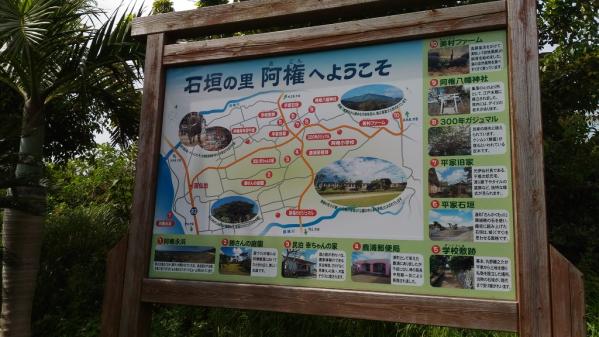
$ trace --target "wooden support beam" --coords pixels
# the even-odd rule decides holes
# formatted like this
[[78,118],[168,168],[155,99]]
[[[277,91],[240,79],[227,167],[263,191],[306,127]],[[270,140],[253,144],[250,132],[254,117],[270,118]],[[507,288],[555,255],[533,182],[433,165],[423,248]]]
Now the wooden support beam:
[[551,318],[551,300],[549,254],[548,249],[543,157],[542,128],[538,60],[538,46],[536,22],[536,0],[507,0],[508,48],[510,85],[510,109],[512,126],[513,162],[513,181],[515,216],[516,223],[515,230],[518,272],[517,276],[519,309],[520,337],[552,337]]
[[551,245],[550,250],[551,274],[552,317],[553,336],[558,337],[582,337],[586,336],[586,330],[584,316],[585,309],[584,304],[584,290],[583,277],[579,270],[554,248]]
[[149,328],[151,317],[151,306],[141,302],[141,292],[142,280],[148,274],[155,203],[155,195],[162,123],[165,77],[162,61],[165,38],[163,33],[148,35],[146,54],[142,108],[140,122],[140,132],[138,156],[136,167],[136,175],[129,240],[122,305],[122,318],[120,322],[120,337],[127,337],[149,336]]
[[[142,300],[151,303],[165,303],[246,309],[265,310],[265,303],[268,303],[268,310],[291,313],[309,314],[423,324],[451,326],[478,329],[517,331],[517,303],[509,301],[487,300],[368,292],[283,286],[191,281],[185,281],[154,279],[145,279],[143,283]],[[472,319],[477,316],[482,319]]]
[[302,52],[384,42],[418,38],[434,35],[454,34],[478,30],[488,30],[506,27],[505,1],[496,1],[487,3],[395,15],[382,18],[375,18],[261,34],[168,45],[165,47],[164,64],[171,65],[207,62],[219,60],[288,53],[301,50]]
[[125,268],[128,240],[126,233],[117,244],[109,252],[107,257],[106,268],[105,287],[102,306],[101,329],[101,337],[118,337],[120,324],[122,298],[124,282]]
[[[279,0],[254,0],[209,7],[194,10],[175,12],[138,18],[133,21],[132,28],[132,36],[139,36],[156,33],[166,33],[174,37],[196,37],[200,35],[221,34],[253,29],[309,23],[314,24],[328,23],[340,19],[346,19],[358,16],[384,14],[392,10],[412,8],[423,5],[417,0],[303,0],[299,1]],[[439,7],[444,2],[440,0],[427,1],[427,5],[433,8]]]

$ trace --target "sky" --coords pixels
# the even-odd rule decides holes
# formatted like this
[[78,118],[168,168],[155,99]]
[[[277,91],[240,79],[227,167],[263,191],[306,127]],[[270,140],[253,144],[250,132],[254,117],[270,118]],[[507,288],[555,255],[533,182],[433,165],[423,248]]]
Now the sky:
[[[105,11],[109,15],[117,9],[122,3],[124,8],[131,3],[131,1],[123,0],[96,0],[98,6]],[[175,11],[191,10],[196,8],[194,4],[195,0],[173,0],[173,3]],[[98,143],[110,143],[110,136],[108,132],[103,132],[95,135],[95,141]],[[145,0],[144,2],[147,12],[151,6],[152,0]],[[139,4],[143,1],[138,1]]]
[[363,95],[368,94],[373,94],[384,95],[389,97],[401,99],[404,96],[401,90],[393,86],[385,84],[372,84],[355,88],[349,91],[343,95],[342,100],[349,98]]
[[389,253],[381,252],[353,252],[352,255],[352,261],[364,260],[383,259],[387,259],[391,258]]
[[440,180],[445,181],[450,185],[452,185],[467,180],[468,176],[468,172],[465,171],[463,167],[447,167],[445,168],[437,168],[436,171],[439,176]]
[[[112,13],[122,2],[126,6],[132,2],[125,0],[96,0],[99,7],[103,9],[109,13]],[[197,8],[194,5],[195,0],[173,0],[174,7],[175,11],[189,10]],[[149,0],[144,1],[145,7],[149,9],[151,6],[152,1]],[[138,1],[139,4],[143,1]]]
[[429,210],[429,223],[436,221],[443,225],[447,227],[449,223],[456,224],[456,223],[460,226],[472,226],[473,217],[471,210]]
[[325,177],[323,181],[335,181],[334,177],[336,176],[342,179],[350,180],[354,182],[361,179],[364,183],[369,183],[373,180],[377,179],[388,178],[394,183],[403,182],[407,179],[402,169],[388,161],[371,157],[357,157],[337,161],[320,170],[319,173],[324,174]]

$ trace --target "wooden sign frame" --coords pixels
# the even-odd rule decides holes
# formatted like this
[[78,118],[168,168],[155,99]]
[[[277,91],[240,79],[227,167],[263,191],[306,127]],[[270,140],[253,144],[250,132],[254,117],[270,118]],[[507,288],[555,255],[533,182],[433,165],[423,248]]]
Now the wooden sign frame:
[[[133,22],[132,35],[147,38],[145,73],[139,147],[132,219],[128,236],[110,254],[103,318],[103,336],[149,336],[152,303],[165,303],[265,310],[493,330],[516,331],[522,336],[584,336],[584,302],[582,298],[582,275],[547,244],[547,240],[536,20],[536,5],[534,0],[503,0],[479,4],[394,15],[259,34],[176,44],[176,38],[234,32],[244,29],[308,22],[323,22],[326,17],[351,17],[367,9],[371,13],[407,4],[385,0],[309,0],[295,1],[273,0],[254,0],[245,2],[140,18]],[[152,279],[148,276],[165,85],[165,68],[175,65],[204,63],[269,55],[311,51],[495,29],[508,29],[508,43],[512,137],[513,182],[515,218],[517,301],[509,301],[429,296],[267,285]],[[552,286],[552,282],[568,282],[569,287]],[[559,310],[552,310],[552,298],[554,306],[559,303]]]

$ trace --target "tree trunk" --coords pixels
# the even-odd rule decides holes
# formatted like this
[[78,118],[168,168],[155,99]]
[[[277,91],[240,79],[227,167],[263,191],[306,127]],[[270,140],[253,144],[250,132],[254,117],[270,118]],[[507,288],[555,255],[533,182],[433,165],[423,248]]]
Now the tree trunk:
[[46,199],[45,188],[39,185],[43,174],[43,167],[42,154],[44,139],[44,120],[42,99],[30,99],[25,102],[23,113],[23,121],[19,154],[19,161],[16,167],[15,175],[17,179],[26,179],[28,186],[19,186],[11,188],[10,195],[20,203],[30,205],[28,212],[11,209],[5,209],[3,218],[2,297],[2,311],[0,319],[0,328],[3,337],[31,337],[31,317],[33,300],[39,263]]

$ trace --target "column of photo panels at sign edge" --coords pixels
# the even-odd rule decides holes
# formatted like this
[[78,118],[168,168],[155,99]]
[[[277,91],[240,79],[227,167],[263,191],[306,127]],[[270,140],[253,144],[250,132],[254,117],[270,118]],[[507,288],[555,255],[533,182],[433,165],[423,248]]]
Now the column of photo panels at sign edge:
[[[509,197],[508,171],[510,167],[507,124],[508,108],[506,101],[507,65],[504,60],[504,43],[500,31],[496,36],[485,34],[481,36],[476,34],[430,39],[427,50],[427,84],[425,108],[428,112],[427,153],[425,165],[428,169],[427,190],[430,210],[424,215],[428,220],[428,237],[433,242],[430,259],[430,286],[483,290],[511,291],[510,259],[506,257],[484,257],[477,254],[475,247],[468,246],[467,242],[486,243],[508,243],[510,239],[510,220],[511,201]],[[478,200],[495,200],[493,209],[480,209]],[[483,156],[496,159],[496,163],[477,164]]]

